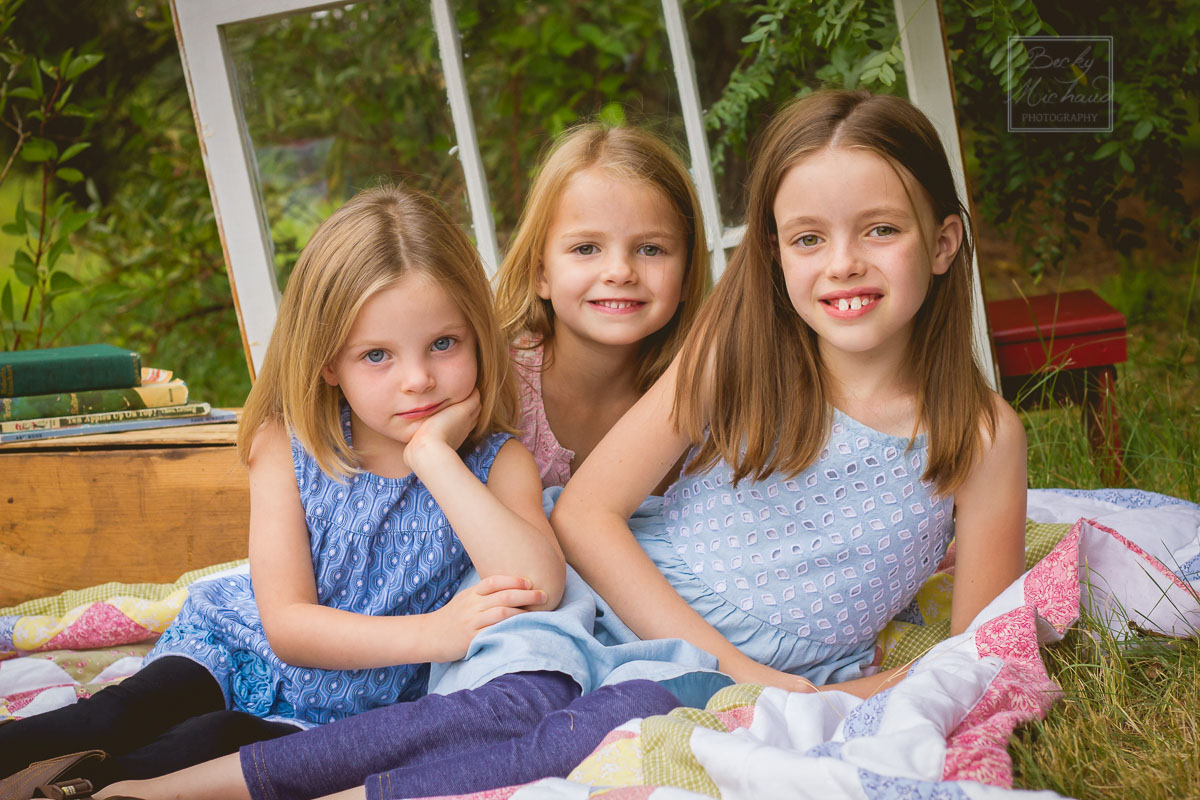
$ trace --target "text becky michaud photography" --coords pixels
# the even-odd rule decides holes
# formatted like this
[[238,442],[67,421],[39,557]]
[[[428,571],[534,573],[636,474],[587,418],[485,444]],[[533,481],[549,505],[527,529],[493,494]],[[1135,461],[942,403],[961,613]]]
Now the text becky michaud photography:
[[[1113,41],[1111,36],[1072,37],[1068,36],[1009,37],[1008,54],[1010,75],[1024,63],[1024,72],[1015,80],[1010,80],[1007,129],[1011,132],[1111,132],[1113,128]],[[1023,50],[1026,59],[1019,58]]]

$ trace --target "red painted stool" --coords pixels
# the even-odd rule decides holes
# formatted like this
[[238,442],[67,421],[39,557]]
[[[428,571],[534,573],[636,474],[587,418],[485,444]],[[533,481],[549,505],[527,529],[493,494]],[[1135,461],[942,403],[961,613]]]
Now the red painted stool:
[[1082,404],[1084,421],[1093,448],[1109,455],[1103,476],[1112,484],[1120,483],[1122,472],[1122,449],[1115,398],[1116,364],[1126,361],[1126,322],[1123,315],[1088,289],[1057,294],[988,302],[988,313],[1004,397],[1022,408],[1042,408],[1052,400],[1070,400]]

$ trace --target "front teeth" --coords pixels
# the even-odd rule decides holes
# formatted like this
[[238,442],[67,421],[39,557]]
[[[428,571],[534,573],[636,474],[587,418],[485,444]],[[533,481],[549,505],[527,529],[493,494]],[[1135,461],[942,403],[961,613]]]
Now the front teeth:
[[618,310],[628,308],[635,304],[631,301],[597,301],[599,305],[612,309]]
[[868,296],[856,296],[852,298],[838,298],[837,304],[839,311],[857,310],[873,302],[875,298]]

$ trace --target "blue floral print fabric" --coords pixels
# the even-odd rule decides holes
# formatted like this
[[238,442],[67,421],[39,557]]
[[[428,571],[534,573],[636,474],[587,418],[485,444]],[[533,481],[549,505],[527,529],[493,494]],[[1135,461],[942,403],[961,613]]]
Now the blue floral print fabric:
[[[347,611],[375,616],[419,614],[434,611],[451,599],[470,565],[469,557],[434,498],[415,475],[390,479],[362,471],[343,484],[323,473],[309,454],[293,439],[293,460],[310,538],[319,604]],[[272,652],[263,630],[249,576],[243,573],[194,584],[174,624],[163,635],[146,660],[172,654],[189,658],[208,668],[220,684],[229,708],[308,727],[425,694],[428,677],[428,664],[410,664],[371,669],[327,670],[285,664]],[[496,454],[509,435],[495,434],[481,442],[463,461],[485,484]],[[342,419],[349,438],[348,409]]]

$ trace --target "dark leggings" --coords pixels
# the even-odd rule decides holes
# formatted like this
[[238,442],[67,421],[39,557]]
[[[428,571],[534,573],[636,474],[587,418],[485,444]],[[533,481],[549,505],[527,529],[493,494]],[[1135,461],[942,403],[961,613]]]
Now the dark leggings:
[[158,659],[117,685],[108,687],[75,704],[0,726],[0,777],[10,775],[36,761],[87,749],[104,749],[110,758],[65,777],[89,779],[97,789],[119,780],[153,778],[235,751],[246,744],[298,731],[293,725],[265,721],[247,713],[226,710],[220,686],[206,669],[190,660],[173,655]]
[[563,777],[590,753],[610,730],[634,717],[664,714],[680,704],[673,694],[655,683],[640,680],[602,687],[580,698],[578,685],[568,676],[557,672],[528,672],[503,675],[479,688],[446,695],[428,695],[415,701],[379,708],[292,736],[241,748],[241,771],[254,800],[308,800],[365,784],[368,798],[414,797],[467,793],[549,777]]

